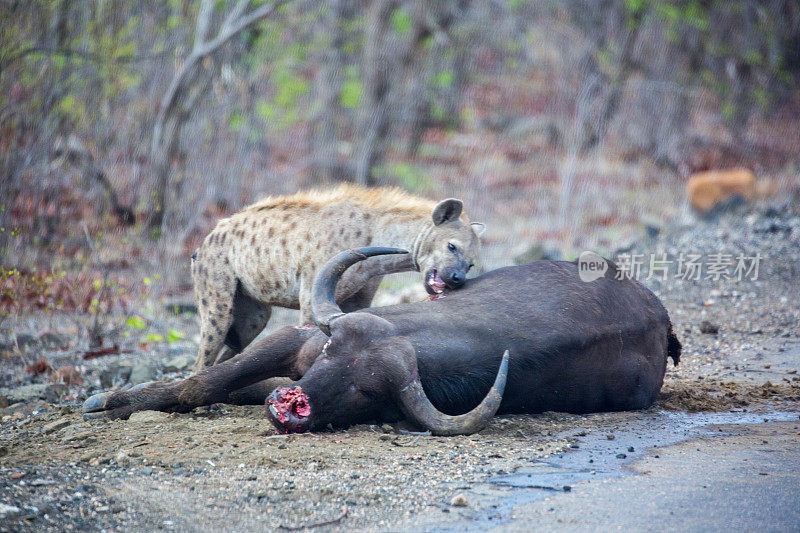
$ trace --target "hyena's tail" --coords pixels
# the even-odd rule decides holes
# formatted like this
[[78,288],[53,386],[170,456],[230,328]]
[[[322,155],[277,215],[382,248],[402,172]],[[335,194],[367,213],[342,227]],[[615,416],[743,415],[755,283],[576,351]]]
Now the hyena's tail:
[[682,345],[674,333],[672,324],[670,322],[667,334],[667,356],[673,360],[674,366],[677,366],[679,363],[682,349]]

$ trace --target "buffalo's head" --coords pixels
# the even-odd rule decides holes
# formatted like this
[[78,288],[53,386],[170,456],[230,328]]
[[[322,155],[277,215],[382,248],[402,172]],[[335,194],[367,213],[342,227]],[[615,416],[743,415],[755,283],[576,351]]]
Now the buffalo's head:
[[415,245],[413,255],[419,270],[424,274],[425,289],[431,294],[442,293],[445,288],[456,289],[464,285],[468,271],[476,264],[480,251],[479,234],[483,232],[484,224],[470,223],[462,213],[463,203],[456,199],[446,199],[436,205],[432,213],[433,226],[421,234]]
[[325,265],[315,280],[312,297],[312,307],[317,325],[330,338],[313,364],[294,386],[277,388],[267,400],[268,417],[281,432],[298,432],[323,428],[329,424],[338,425],[356,423],[378,418],[384,414],[401,412],[406,417],[435,434],[445,435],[473,433],[481,429],[496,412],[501,402],[507,374],[508,354],[504,354],[494,385],[482,402],[470,412],[456,416],[444,415],[429,401],[420,382],[414,348],[408,339],[397,334],[395,326],[385,319],[365,312],[343,313],[334,300],[336,283],[347,267],[370,256],[404,251],[382,248],[364,248],[360,250],[340,253]]

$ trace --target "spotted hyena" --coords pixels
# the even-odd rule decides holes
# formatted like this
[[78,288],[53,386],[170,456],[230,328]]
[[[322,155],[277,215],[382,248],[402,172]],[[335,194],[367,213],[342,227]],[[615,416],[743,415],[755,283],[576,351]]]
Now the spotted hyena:
[[450,198],[437,203],[413,196],[395,188],[368,188],[345,185],[333,189],[304,192],[289,196],[267,198],[219,222],[191,258],[196,302],[201,322],[201,338],[195,371],[225,360],[246,347],[263,329],[269,320],[272,305],[300,310],[300,325],[312,323],[310,300],[311,287],[317,272],[328,259],[342,250],[373,245],[399,247],[410,251],[409,255],[374,258],[350,269],[337,288],[336,298],[345,312],[368,307],[380,283],[382,274],[413,270],[423,272],[425,287],[432,294],[463,285],[467,272],[476,262],[479,251],[478,232],[483,225],[470,222],[462,211],[462,201]]

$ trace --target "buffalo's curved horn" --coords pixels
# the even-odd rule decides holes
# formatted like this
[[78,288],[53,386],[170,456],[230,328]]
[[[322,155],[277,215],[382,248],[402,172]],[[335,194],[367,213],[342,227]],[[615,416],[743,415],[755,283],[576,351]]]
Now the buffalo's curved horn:
[[345,251],[338,254],[328,261],[318,273],[312,287],[311,303],[312,313],[315,323],[326,335],[330,337],[330,322],[335,318],[344,314],[335,299],[335,292],[336,286],[341,277],[350,266],[369,257],[393,254],[405,254],[409,251],[395,248],[383,247],[365,247],[358,249]]
[[470,411],[464,414],[455,416],[447,415],[437,410],[426,396],[418,376],[399,391],[399,398],[402,410],[406,416],[435,435],[454,435],[471,434],[481,430],[495,414],[500,406],[507,378],[509,353],[506,349],[503,356],[496,378],[492,387],[480,404]]

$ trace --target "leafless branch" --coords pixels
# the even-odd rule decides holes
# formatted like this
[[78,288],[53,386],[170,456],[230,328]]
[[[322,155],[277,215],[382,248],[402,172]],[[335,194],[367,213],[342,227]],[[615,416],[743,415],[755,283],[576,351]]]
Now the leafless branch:
[[[167,116],[177,103],[177,95],[186,77],[203,57],[213,53],[238,33],[252,24],[270,15],[279,7],[284,4],[286,0],[280,0],[271,4],[262,6],[245,15],[239,17],[235,20],[226,19],[216,37],[210,41],[199,44],[196,40],[194,48],[172,80],[162,100],[156,121],[153,138],[153,143],[160,143],[163,130],[163,124]],[[240,1],[234,9],[235,12],[244,2]]]

